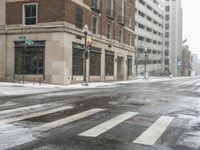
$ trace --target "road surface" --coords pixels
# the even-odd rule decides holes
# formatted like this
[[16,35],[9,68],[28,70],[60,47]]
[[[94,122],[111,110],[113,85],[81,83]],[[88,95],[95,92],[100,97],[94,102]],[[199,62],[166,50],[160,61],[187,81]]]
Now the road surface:
[[89,89],[81,89],[71,90],[61,89],[56,91],[36,93],[28,95],[6,96],[0,98],[0,149],[39,150],[45,150],[49,149],[58,150],[200,150],[200,78],[184,78],[180,79],[158,82],[135,83],[119,84],[114,87],[101,87]]

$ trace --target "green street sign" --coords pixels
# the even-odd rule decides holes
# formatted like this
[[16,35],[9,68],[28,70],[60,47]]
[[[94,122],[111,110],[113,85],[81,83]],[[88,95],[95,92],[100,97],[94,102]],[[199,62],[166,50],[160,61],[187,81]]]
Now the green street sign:
[[26,41],[26,36],[19,36],[19,40]]
[[28,40],[27,39],[26,44],[30,46],[34,44],[34,42],[30,40]]

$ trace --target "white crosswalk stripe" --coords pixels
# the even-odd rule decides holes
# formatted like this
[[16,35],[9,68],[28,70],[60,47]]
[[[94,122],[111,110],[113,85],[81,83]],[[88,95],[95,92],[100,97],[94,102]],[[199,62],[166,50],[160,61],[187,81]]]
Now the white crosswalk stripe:
[[66,118],[61,119],[53,122],[48,123],[38,127],[34,128],[34,130],[45,131],[58,127],[62,125],[63,125],[74,122],[75,121],[82,119],[95,114],[99,112],[103,111],[106,109],[95,108],[94,109],[90,109],[90,110],[79,113]]
[[[33,109],[31,112],[17,116],[3,119],[0,119],[0,128],[1,126],[0,134],[0,138],[2,137],[6,138],[9,134],[11,142],[13,140],[13,144],[9,145],[5,145],[5,140],[0,143],[0,148],[10,148],[36,140],[38,139],[32,135],[40,133],[42,131],[47,131],[51,129],[57,128],[67,124],[75,122],[93,115],[106,110],[102,108],[95,108],[84,111],[64,118],[47,123],[41,124],[35,127],[25,128],[19,126],[15,127],[9,126],[10,123],[20,121],[27,119],[38,117],[51,114],[62,111],[69,110],[73,109],[75,107],[70,105],[64,106],[57,105],[52,108],[52,103],[48,103],[42,104],[11,109],[0,111],[0,114],[20,112],[21,111],[25,111],[29,109]],[[137,138],[133,142],[133,143],[145,145],[154,145],[171,123],[174,119],[174,117],[162,116]],[[92,128],[82,132],[77,136],[86,137],[97,137],[105,133],[120,124],[134,116],[138,115],[140,112],[126,112],[110,119]],[[16,135],[12,137],[12,132],[15,131]],[[40,108],[45,106],[45,109],[41,110]],[[28,133],[23,135],[22,134],[23,132]]]
[[199,81],[199,79],[196,80],[188,81],[172,86],[173,87],[178,87],[184,85],[191,85]]
[[111,129],[112,128],[128,119],[138,114],[137,112],[128,112],[124,114],[122,114],[116,117],[101,124],[95,127],[80,134],[78,135],[80,136],[95,137],[96,137]]
[[45,106],[49,106],[53,104],[52,103],[50,104],[40,104],[29,106],[22,107],[18,108],[11,109],[0,111],[0,115],[2,115],[10,113],[24,111],[28,110],[33,109],[41,108]]
[[171,123],[173,121],[174,117],[163,116],[161,117],[151,126],[144,132],[134,141],[132,142],[134,143],[146,145],[154,145],[156,142],[161,136],[167,128]]
[[0,121],[1,125],[3,123],[9,123],[18,121],[31,118],[37,117],[45,115],[50,114],[61,111],[66,110],[68,110],[74,108],[73,106],[62,106],[64,107],[53,108],[49,110],[41,111],[33,113],[20,116],[19,117],[9,118],[1,120]]

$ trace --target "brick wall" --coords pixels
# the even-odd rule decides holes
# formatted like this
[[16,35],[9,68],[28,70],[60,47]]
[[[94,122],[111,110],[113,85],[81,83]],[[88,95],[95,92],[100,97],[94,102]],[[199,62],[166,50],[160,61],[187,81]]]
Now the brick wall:
[[[90,10],[91,0],[83,0],[83,5],[88,6],[87,8],[83,7],[79,4],[76,3],[71,0],[29,0],[28,2],[26,1],[7,2],[6,7],[6,12],[7,14],[6,21],[8,25],[18,24],[22,24],[22,14],[23,4],[30,3],[38,3],[38,23],[53,22],[60,21],[64,21],[68,22],[72,24],[75,24],[75,11],[77,6],[83,10],[83,27],[85,23],[86,24],[88,25],[89,29],[91,29],[92,21],[92,16],[96,16],[98,19],[98,33],[104,36],[108,35],[107,34],[107,25],[109,22],[112,26],[112,39],[118,40],[119,39],[118,35],[119,29],[120,27],[124,29],[123,38],[123,43],[128,43],[128,32],[125,28],[129,28],[134,31],[135,29],[135,0],[125,0],[125,26],[123,26],[119,25],[118,21],[119,11],[119,1],[115,0],[113,0],[114,4],[114,16],[113,20],[109,18],[106,16],[107,2],[106,0],[101,0],[101,8],[100,12],[95,11],[91,9]],[[128,26],[128,22],[129,14],[131,14],[132,20],[132,26],[130,27]],[[134,36],[136,36],[132,33],[132,46],[134,46]]]
[[7,2],[6,5],[6,21],[7,25],[20,24],[22,24],[22,18],[23,8],[23,4],[30,3],[38,3],[38,23],[51,22],[60,21],[64,21],[65,9],[64,10],[65,6],[64,0],[30,0],[27,2],[28,1],[14,2]]

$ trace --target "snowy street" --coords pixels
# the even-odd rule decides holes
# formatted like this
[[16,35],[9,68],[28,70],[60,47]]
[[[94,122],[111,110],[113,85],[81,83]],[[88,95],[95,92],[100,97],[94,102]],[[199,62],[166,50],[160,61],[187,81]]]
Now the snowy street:
[[179,149],[198,150],[200,147],[199,143],[200,137],[199,127],[200,121],[200,80],[197,76],[193,78],[151,79],[148,81],[140,80],[126,81],[107,83],[90,83],[88,87],[85,87],[80,84],[67,86],[45,85],[40,86],[36,85],[32,86],[30,82],[23,85],[18,85],[11,83],[0,83],[0,91],[1,95],[0,108],[0,149],[35,149],[39,150],[48,149],[90,150],[91,149],[100,150],[104,149],[109,150],[151,150],[155,149],[168,150]]

